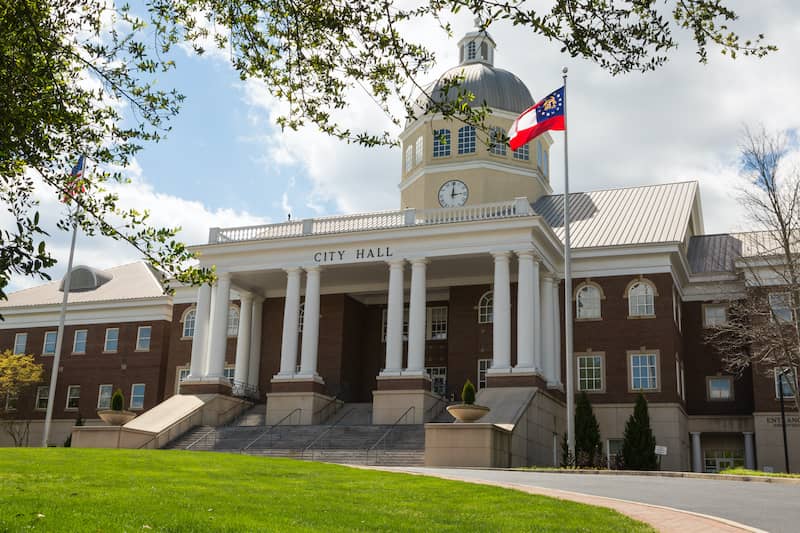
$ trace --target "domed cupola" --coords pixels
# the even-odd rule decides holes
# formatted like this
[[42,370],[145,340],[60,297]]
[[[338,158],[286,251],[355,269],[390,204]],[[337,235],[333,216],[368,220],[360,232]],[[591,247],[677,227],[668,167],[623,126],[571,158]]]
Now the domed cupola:
[[[496,42],[484,29],[467,33],[458,43],[460,63],[444,72],[419,95],[414,106],[414,119],[408,122],[400,137],[403,157],[403,168],[400,186],[402,207],[426,209],[511,200],[525,195],[532,202],[551,191],[549,183],[549,150],[552,140],[547,133],[514,152],[506,144],[494,143],[493,139],[503,137],[517,116],[535,103],[526,85],[513,73],[494,66]],[[492,111],[485,121],[489,131],[482,131],[453,118],[446,119],[432,111],[432,104],[456,100],[458,93],[472,93],[471,105],[475,108],[485,105]],[[460,81],[457,87],[449,87],[456,78]]]

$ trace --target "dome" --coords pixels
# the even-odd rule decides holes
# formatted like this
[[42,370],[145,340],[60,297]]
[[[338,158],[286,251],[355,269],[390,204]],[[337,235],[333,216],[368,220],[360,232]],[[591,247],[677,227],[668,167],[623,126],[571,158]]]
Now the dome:
[[[77,292],[94,290],[111,280],[111,276],[96,269],[86,266],[80,265],[72,268],[70,279],[70,292]],[[65,273],[58,290],[63,292],[64,288],[64,282],[67,276]]]

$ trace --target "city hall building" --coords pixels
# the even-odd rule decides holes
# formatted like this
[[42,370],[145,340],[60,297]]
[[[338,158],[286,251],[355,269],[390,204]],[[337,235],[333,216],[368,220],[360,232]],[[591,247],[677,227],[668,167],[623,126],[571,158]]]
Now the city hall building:
[[[691,181],[571,194],[573,288],[565,299],[563,278],[563,197],[552,192],[549,153],[554,140],[547,133],[515,152],[458,122],[422,113],[403,130],[398,210],[306,219],[251,227],[210,228],[208,243],[195,246],[202,267],[215,265],[219,280],[212,286],[178,288],[175,296],[162,295],[160,280],[143,262],[98,271],[86,266],[74,269],[54,410],[53,444],[63,443],[78,415],[92,425],[72,433],[82,445],[102,445],[112,428],[95,425],[97,409],[108,407],[112,390],[123,388],[128,408],[142,414],[111,435],[117,444],[130,438],[131,447],[161,445],[199,424],[221,425],[247,406],[238,397],[265,404],[265,425],[326,425],[347,404],[369,405],[369,424],[424,426],[426,464],[500,466],[557,464],[565,425],[565,366],[574,363],[575,390],[588,393],[599,424],[605,452],[611,457],[620,451],[625,423],[640,392],[647,398],[657,443],[667,449],[661,469],[713,471],[736,465],[782,471],[783,453],[775,369],[753,368],[738,376],[726,373],[719,354],[704,342],[704,329],[726,320],[728,302],[744,296],[748,280],[742,264],[749,252],[745,235],[705,235],[698,183]],[[436,98],[443,79],[462,74],[463,86],[491,108],[490,127],[504,131],[534,100],[525,84],[511,72],[495,67],[495,43],[487,33],[468,33],[459,43],[461,62],[428,89]],[[49,380],[61,296],[60,281],[13,293],[0,306],[0,348],[35,354]],[[30,443],[38,444],[47,400],[47,382],[23,396],[4,399],[4,418],[30,420]],[[469,378],[479,388],[478,401],[492,411],[476,424],[454,424],[441,415]],[[800,419],[793,410],[788,415],[791,461],[800,461]],[[564,306],[573,306],[575,357],[564,354]]]

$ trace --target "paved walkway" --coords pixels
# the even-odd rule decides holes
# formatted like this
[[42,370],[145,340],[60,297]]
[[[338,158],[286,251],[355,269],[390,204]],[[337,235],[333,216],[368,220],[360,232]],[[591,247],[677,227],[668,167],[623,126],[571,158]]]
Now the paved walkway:
[[755,482],[659,477],[586,475],[496,470],[421,468],[384,468],[388,470],[428,475],[457,480],[491,484],[543,495],[612,508],[622,513],[650,524],[661,532],[744,531],[796,532],[800,523],[800,486]]

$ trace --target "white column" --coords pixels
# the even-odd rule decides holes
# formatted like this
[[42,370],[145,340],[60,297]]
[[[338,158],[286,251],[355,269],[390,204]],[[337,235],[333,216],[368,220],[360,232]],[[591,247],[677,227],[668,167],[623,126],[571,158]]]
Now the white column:
[[404,301],[403,303],[404,260],[389,261],[389,286],[387,312],[386,337],[386,359],[385,368],[381,374],[385,375],[399,375],[402,370],[403,342],[402,336]]
[[209,318],[207,326],[206,339],[205,344],[206,342],[205,354],[203,366],[203,376],[205,377],[209,375],[210,359],[211,331],[212,326],[211,325],[213,309],[215,308],[215,304],[217,292],[217,285],[215,282],[211,287],[211,291],[209,313]]
[[554,291],[552,274],[546,274],[542,277],[541,284],[541,289],[542,299],[541,306],[542,356],[542,367],[541,369],[543,376],[548,383],[553,381],[552,378],[554,371],[554,358],[553,353],[555,345],[554,340],[554,318],[553,314],[554,308],[553,301]]
[[541,297],[540,286],[541,280],[540,265],[538,257],[533,256],[533,277],[532,281],[533,297],[533,322],[532,326],[533,330],[534,367],[537,372],[541,373],[542,365],[542,344],[541,313]]
[[422,258],[411,260],[412,270],[411,290],[409,308],[408,361],[407,369],[404,373],[410,375],[424,375],[426,331],[426,270],[427,260]]
[[701,432],[690,432],[691,437],[692,457],[692,466],[693,472],[703,473],[704,469],[702,454],[701,439]]
[[756,467],[754,451],[754,432],[743,432],[744,437],[745,465],[745,469],[755,470]]
[[253,389],[257,391],[259,387],[259,376],[260,370],[261,348],[262,319],[264,298],[260,296],[254,296],[252,304],[252,312],[250,342],[250,351],[248,359],[248,365],[247,382]]
[[535,354],[534,343],[538,340],[534,330],[535,319],[534,290],[534,283],[535,275],[534,260],[532,251],[517,251],[519,268],[517,306],[517,363],[516,368],[522,371],[534,371],[535,365]]
[[247,375],[249,368],[248,360],[250,353],[251,332],[252,304],[253,298],[251,294],[240,290],[240,312],[237,336],[237,341],[234,374],[234,388],[242,388],[247,382]]
[[318,377],[317,368],[319,336],[320,294],[320,268],[316,266],[306,267],[306,285],[302,337],[301,360],[301,375],[310,378]]
[[281,357],[279,376],[284,377],[290,377],[295,373],[298,342],[298,328],[300,297],[300,268],[294,267],[286,269],[287,275],[287,282],[282,334]]
[[230,273],[218,273],[218,277],[211,315],[209,350],[208,377],[213,378],[223,378],[226,352],[228,320],[231,280]]
[[211,298],[211,286],[207,284],[199,286],[198,293],[198,299],[195,314],[195,325],[192,343],[190,370],[189,376],[186,378],[192,380],[200,380],[205,374],[206,362],[208,351],[208,328],[210,316]]
[[509,371],[511,360],[510,332],[511,328],[509,252],[493,252],[494,261],[493,312],[493,354],[492,371]]
[[551,384],[556,385],[561,384],[561,335],[560,324],[562,314],[560,308],[560,291],[558,279],[555,279],[553,285],[554,294],[553,295],[553,333],[554,345],[553,374]]

